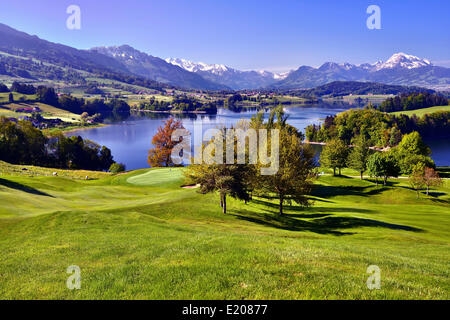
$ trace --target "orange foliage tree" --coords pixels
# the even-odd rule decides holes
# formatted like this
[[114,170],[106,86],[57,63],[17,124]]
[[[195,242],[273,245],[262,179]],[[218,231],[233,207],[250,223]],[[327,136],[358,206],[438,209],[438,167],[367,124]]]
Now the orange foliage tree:
[[149,150],[148,160],[148,164],[152,167],[168,167],[175,166],[171,158],[171,152],[175,145],[179,143],[179,141],[172,141],[171,137],[173,132],[177,129],[184,129],[181,121],[171,118],[163,122],[165,126],[160,126],[155,136],[153,137],[152,142],[154,148]]

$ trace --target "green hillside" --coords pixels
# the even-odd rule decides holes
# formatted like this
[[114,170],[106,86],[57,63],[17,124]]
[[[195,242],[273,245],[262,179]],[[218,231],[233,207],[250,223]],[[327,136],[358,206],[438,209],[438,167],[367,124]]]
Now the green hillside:
[[412,116],[414,113],[417,117],[421,117],[426,114],[429,114],[440,111],[446,111],[450,112],[450,106],[448,105],[446,106],[438,106],[427,108],[418,109],[414,110],[405,111],[393,112],[392,114],[398,115],[403,114],[408,116]]
[[[392,180],[392,186],[376,187],[374,183],[351,178],[323,176],[318,180],[314,193],[315,204],[310,208],[288,207],[284,217],[277,217],[278,207],[266,199],[256,198],[248,204],[230,199],[228,215],[221,214],[218,194],[201,195],[194,189],[182,189],[181,169],[149,169],[87,181],[65,177],[27,176],[5,170],[0,177],[0,299],[7,299],[266,299],[448,299],[450,290],[449,261],[450,220],[449,216],[450,186],[448,179],[443,187],[416,201],[415,192],[408,188],[406,179]],[[81,267],[82,289],[70,291],[66,288],[67,268],[70,264]],[[378,265],[381,270],[381,290],[367,290],[368,265]]]

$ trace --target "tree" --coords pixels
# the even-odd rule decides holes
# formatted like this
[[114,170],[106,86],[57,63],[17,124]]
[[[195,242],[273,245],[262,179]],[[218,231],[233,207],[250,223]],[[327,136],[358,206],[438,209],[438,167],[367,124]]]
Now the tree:
[[[206,158],[202,164],[190,165],[184,173],[186,178],[186,182],[192,184],[200,184],[199,192],[203,194],[214,192],[218,192],[220,196],[220,203],[223,213],[227,214],[227,196],[246,201],[250,200],[249,191],[249,182],[253,172],[251,167],[247,164],[237,164],[236,138],[231,142],[226,140],[226,129],[221,129],[221,136],[217,136],[206,144],[202,146],[202,151],[216,143],[215,139],[223,139],[223,147],[229,142],[234,149],[234,160],[233,164],[217,163],[211,163]],[[221,152],[222,157],[226,158],[226,148],[218,151],[215,147],[211,155],[214,158],[217,152]]]
[[199,192],[203,194],[214,192],[218,192],[220,196],[220,204],[222,208],[222,213],[227,214],[227,195],[242,200],[249,200],[248,184],[246,182],[248,171],[246,169],[246,165],[230,164],[215,164],[209,165],[204,163],[202,164],[198,164],[190,165],[184,174],[188,183],[199,184],[200,186]]
[[432,153],[429,147],[424,143],[420,135],[417,131],[415,131],[408,134],[404,135],[401,141],[398,146],[399,150],[402,152],[412,154],[428,156]]
[[400,164],[401,170],[404,174],[411,174],[414,166],[420,162],[421,163],[428,167],[434,167],[434,162],[430,157],[431,151],[429,147],[424,143],[419,133],[415,131],[411,133],[404,135],[401,141],[394,151],[398,160]]
[[386,185],[388,177],[398,177],[401,171],[400,166],[394,154],[390,152],[384,152],[382,155],[382,172],[384,179],[384,185]]
[[340,169],[339,170],[339,175],[341,175],[341,168],[345,167],[346,165],[349,149],[348,145],[343,141],[339,139],[332,139],[325,145],[322,151],[320,158],[320,162],[322,166],[334,169],[333,170],[333,175],[336,176],[336,168]]
[[275,193],[279,201],[279,215],[283,215],[283,206],[286,201],[289,203],[293,201],[303,206],[309,206],[310,202],[307,196],[312,191],[313,182],[317,175],[315,168],[316,168],[315,153],[311,146],[306,144],[302,144],[302,140],[295,134],[293,134],[287,129],[281,127],[279,141],[280,146],[279,153],[279,169],[274,175],[257,176],[255,189],[260,192]]
[[36,92],[36,88],[32,85],[22,84],[18,82],[13,82],[10,89],[11,92],[16,92],[29,95],[37,93]]
[[383,176],[383,184],[386,185],[388,177],[397,177],[400,173],[400,167],[397,160],[393,154],[389,152],[377,152],[369,157],[367,165],[370,175],[376,178],[376,183],[378,186],[378,178]]
[[412,172],[410,176],[409,177],[409,182],[412,188],[416,191],[417,195],[417,199],[419,199],[419,194],[421,189],[422,189],[426,186],[425,179],[425,165],[422,163],[418,163],[412,168]]
[[172,134],[175,130],[184,128],[181,121],[170,118],[164,122],[164,126],[160,126],[156,135],[152,138],[153,149],[149,150],[148,162],[151,167],[170,167],[175,166],[172,160],[171,156],[172,150],[176,144],[180,143],[176,141],[172,141]]
[[361,181],[363,179],[363,175],[367,168],[367,162],[370,155],[369,143],[365,137],[362,135],[357,138],[356,146],[351,150],[348,159],[349,167],[360,172]]
[[[311,191],[313,182],[317,175],[316,168],[315,153],[311,146],[301,143],[304,137],[302,133],[292,126],[287,123],[287,118],[283,111],[283,107],[279,106],[270,113],[267,123],[264,123],[262,113],[258,113],[251,121],[251,127],[254,129],[275,129],[279,131],[278,170],[272,174],[268,175],[259,175],[260,168],[264,167],[259,161],[257,165],[257,170],[253,171],[252,188],[260,193],[275,194],[279,202],[279,215],[283,215],[283,206],[285,202],[291,203],[293,201],[303,206],[309,206],[310,202],[307,196]],[[272,142],[270,137],[266,147],[272,149]]]
[[378,152],[377,152],[373,154],[368,158],[367,167],[370,176],[376,178],[376,185],[378,185],[378,179],[379,177],[383,177],[384,173],[384,167],[382,155]]
[[98,166],[102,169],[105,169],[110,168],[113,163],[114,165],[114,162],[112,154],[110,149],[104,146],[102,146],[98,157],[99,163],[100,161],[100,166]]
[[57,107],[59,104],[58,97],[54,89],[55,88],[51,88],[43,86],[39,86],[37,89],[36,93],[39,101],[43,102],[42,103]]
[[81,98],[77,98],[70,95],[65,94],[60,96],[58,100],[59,106],[59,108],[63,109],[76,114],[81,114],[82,112],[82,107],[85,103],[85,100]]
[[14,98],[13,93],[10,92],[9,95],[9,103],[13,103],[14,102]]
[[429,193],[429,188],[433,186],[439,186],[443,184],[443,180],[439,177],[439,175],[433,168],[425,167],[424,172],[424,183],[426,186],[426,194],[428,197]]
[[81,123],[84,124],[86,123],[89,117],[89,114],[87,112],[83,112],[80,117]]
[[124,172],[126,170],[126,166],[124,164],[120,163],[113,163],[110,167],[108,171],[112,173],[117,173]]

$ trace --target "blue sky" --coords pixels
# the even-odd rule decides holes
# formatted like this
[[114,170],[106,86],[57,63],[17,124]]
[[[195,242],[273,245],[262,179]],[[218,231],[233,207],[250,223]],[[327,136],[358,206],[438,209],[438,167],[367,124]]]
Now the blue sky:
[[[373,62],[386,59],[396,52],[403,52],[430,59],[436,64],[450,67],[450,1],[442,0],[417,1],[413,0],[279,0],[275,1],[235,0],[166,0],[162,1],[146,0],[109,1],[99,0],[22,0],[4,2],[0,14],[0,22],[50,41],[61,43],[83,49],[95,46],[128,44],[140,50],[159,57],[177,57],[209,63],[221,63],[240,69],[265,69],[277,71],[284,71],[304,65],[318,66],[327,61],[358,63]],[[81,7],[81,30],[67,30],[66,25],[66,9],[71,3]],[[366,26],[367,15],[366,10],[373,3],[381,8],[381,30],[369,30]]]

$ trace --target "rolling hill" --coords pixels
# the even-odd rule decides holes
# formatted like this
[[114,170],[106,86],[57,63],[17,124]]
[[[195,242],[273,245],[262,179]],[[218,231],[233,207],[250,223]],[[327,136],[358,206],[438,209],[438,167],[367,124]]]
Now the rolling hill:
[[101,54],[112,58],[125,67],[129,72],[160,82],[169,84],[188,89],[203,89],[208,90],[231,89],[225,85],[216,83],[205,78],[195,73],[187,71],[180,67],[167,62],[160,58],[152,56],[126,45],[121,46],[105,47],[100,47],[92,48],[90,52]]
[[[0,74],[14,76],[34,80],[58,79],[77,82],[83,80],[86,76],[99,75],[105,78],[126,81],[130,78],[145,78],[152,86],[156,86],[158,82],[188,89],[207,89],[211,90],[222,89],[229,89],[225,86],[216,84],[204,79],[200,76],[168,63],[161,59],[147,55],[127,46],[115,47],[114,51],[120,51],[120,55],[110,54],[110,50],[98,48],[94,50],[80,50],[68,46],[47,41],[12,28],[0,23]],[[126,59],[133,55],[136,59]],[[149,81],[155,81],[154,85]]]

